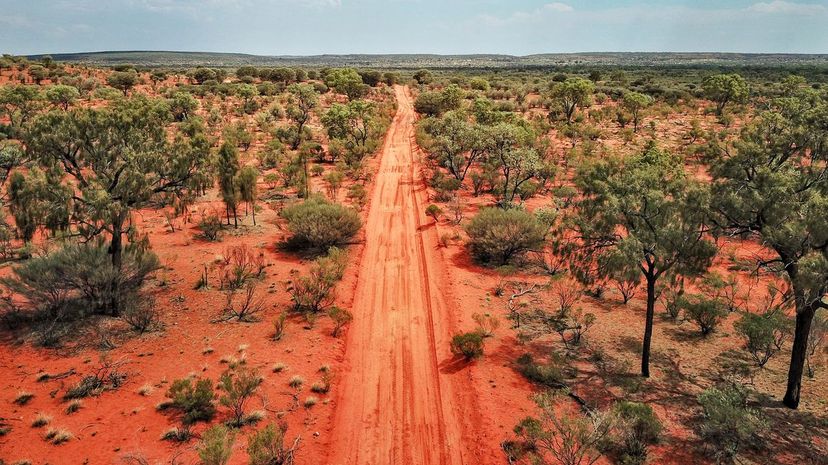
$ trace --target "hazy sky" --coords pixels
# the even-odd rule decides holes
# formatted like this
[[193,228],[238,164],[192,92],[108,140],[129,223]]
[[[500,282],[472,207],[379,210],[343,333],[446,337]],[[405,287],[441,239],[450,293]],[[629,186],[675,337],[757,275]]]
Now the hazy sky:
[[538,0],[7,0],[0,0],[0,53],[26,54],[112,50],[174,50],[238,52],[273,55],[292,55],[362,53],[500,53],[520,55],[549,52],[614,51],[699,51],[828,53],[828,0],[564,0],[557,2]]

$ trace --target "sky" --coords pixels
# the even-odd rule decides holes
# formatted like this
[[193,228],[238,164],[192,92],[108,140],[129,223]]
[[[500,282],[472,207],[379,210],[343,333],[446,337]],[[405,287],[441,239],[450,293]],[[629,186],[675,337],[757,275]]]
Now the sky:
[[160,50],[234,52],[267,55],[305,55],[363,53],[512,54],[617,51],[662,52],[828,53],[828,0],[565,0],[552,2],[541,0],[25,0],[0,0],[0,53],[25,54],[80,52],[114,50]]

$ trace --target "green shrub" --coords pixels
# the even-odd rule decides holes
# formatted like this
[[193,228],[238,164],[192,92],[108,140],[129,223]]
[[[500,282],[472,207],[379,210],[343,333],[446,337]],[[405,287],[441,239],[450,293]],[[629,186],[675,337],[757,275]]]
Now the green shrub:
[[333,305],[334,296],[333,292],[337,282],[342,279],[345,268],[345,253],[337,248],[331,248],[327,256],[321,257],[316,260],[307,275],[298,277],[288,289],[294,304],[294,310],[308,314],[316,314]]
[[700,427],[700,434],[706,445],[710,447],[714,459],[720,463],[732,463],[742,448],[753,443],[758,432],[765,428],[765,422],[758,411],[747,406],[748,392],[744,386],[732,384],[721,387],[707,389],[698,396],[698,400],[702,407],[702,421]]
[[564,371],[557,358],[553,358],[552,363],[546,364],[542,364],[536,363],[532,355],[527,353],[517,358],[517,367],[519,372],[530,381],[544,386],[557,389],[565,386],[565,382]]
[[320,197],[312,197],[300,203],[295,204],[284,209],[280,215],[288,221],[288,228],[293,235],[290,242],[297,247],[325,250],[331,247],[344,244],[356,234],[361,226],[361,221],[356,211],[338,204],[330,202]]
[[453,354],[463,356],[468,360],[473,360],[482,357],[484,349],[484,339],[482,334],[476,331],[457,334],[452,338],[450,347]]
[[288,465],[293,463],[293,458],[295,449],[298,443],[298,439],[291,448],[285,447],[285,434],[287,430],[287,424],[281,424],[278,426],[271,424],[252,435],[248,441],[247,452],[249,456],[249,465]]
[[769,311],[762,314],[757,314],[746,312],[734,326],[737,332],[746,339],[745,347],[759,367],[763,367],[781,348],[784,341],[790,330],[790,321],[780,311]]
[[240,427],[247,423],[248,419],[245,414],[245,405],[249,399],[253,396],[263,381],[263,379],[256,370],[248,368],[245,366],[238,366],[224,372],[219,379],[218,388],[225,393],[220,400],[220,404],[231,409],[232,417],[228,425],[235,427]]
[[232,454],[232,448],[235,441],[235,434],[223,425],[215,425],[204,432],[202,438],[201,444],[197,449],[200,460],[203,465],[227,465]]
[[658,442],[661,434],[662,425],[650,406],[642,403],[622,401],[617,404],[615,409],[620,421],[619,434],[620,459],[623,465],[641,465],[646,462],[649,446]]
[[431,204],[426,208],[425,213],[426,215],[431,217],[436,221],[438,221],[439,216],[443,213],[439,206],[435,205],[436,204]]
[[171,400],[168,406],[179,411],[182,416],[182,422],[186,427],[200,421],[208,421],[212,419],[216,412],[214,401],[214,394],[212,381],[208,379],[199,379],[194,382],[191,378],[175,380],[165,395]]
[[497,265],[504,265],[528,251],[539,248],[543,244],[545,232],[533,214],[521,210],[515,209],[484,208],[474,217],[466,228],[469,239],[470,248],[475,257],[482,262]]
[[683,303],[683,308],[686,319],[696,324],[699,328],[702,335],[706,336],[715,330],[727,313],[724,303],[718,298],[699,295],[689,295]]

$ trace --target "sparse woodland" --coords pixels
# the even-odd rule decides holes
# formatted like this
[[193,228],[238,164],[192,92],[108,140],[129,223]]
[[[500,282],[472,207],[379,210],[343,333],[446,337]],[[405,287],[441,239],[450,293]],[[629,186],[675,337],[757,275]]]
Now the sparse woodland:
[[[456,333],[443,342],[453,358],[439,361],[441,371],[461,378],[481,417],[482,439],[499,463],[554,464],[620,463],[818,463],[827,455],[828,349],[828,83],[824,72],[750,69],[744,73],[699,67],[565,67],[543,70],[462,71],[263,67],[167,69],[123,65],[107,68],[5,56],[0,61],[0,258],[3,383],[0,419],[0,464],[53,462],[63,451],[95,461],[134,463],[277,464],[324,463],[347,338],[361,251],[366,241],[383,240],[383,232],[365,228],[379,157],[397,109],[394,86],[405,85],[414,97],[417,155],[429,202],[423,206],[417,234],[434,227],[440,243],[429,251],[451,296]],[[124,422],[135,435],[123,436],[113,422]]]

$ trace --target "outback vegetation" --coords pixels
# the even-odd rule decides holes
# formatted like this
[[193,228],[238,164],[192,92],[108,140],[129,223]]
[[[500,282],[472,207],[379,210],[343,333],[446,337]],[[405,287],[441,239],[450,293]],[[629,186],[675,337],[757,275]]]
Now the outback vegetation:
[[[416,429],[426,463],[457,463],[462,456],[486,464],[819,463],[828,454],[825,418],[828,330],[828,200],[828,74],[818,66],[721,67],[582,63],[539,68],[420,69],[421,59],[400,67],[263,66],[257,63],[162,67],[146,64],[102,66],[4,55],[0,60],[0,250],[1,355],[5,359],[0,434],[4,463],[56,463],[65,453],[93,463],[344,463],[359,452],[370,459],[404,454],[405,445],[381,440],[387,427]],[[358,416],[377,420],[357,429]]]

